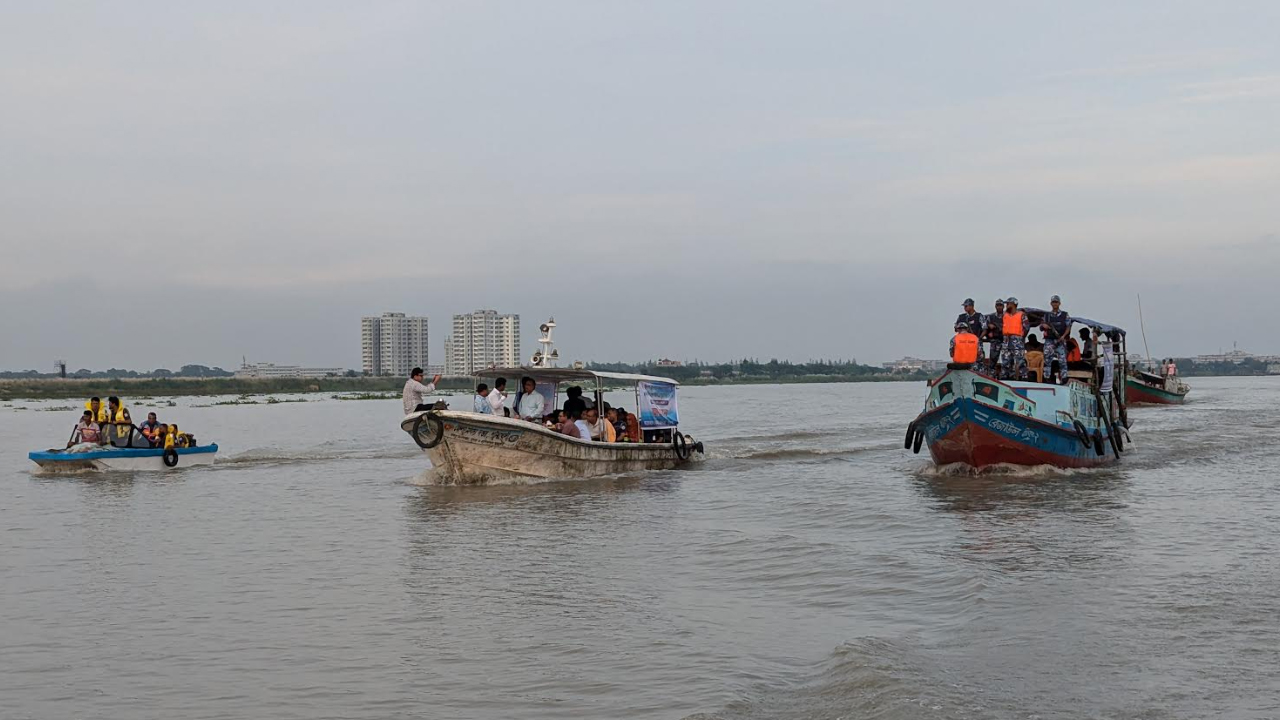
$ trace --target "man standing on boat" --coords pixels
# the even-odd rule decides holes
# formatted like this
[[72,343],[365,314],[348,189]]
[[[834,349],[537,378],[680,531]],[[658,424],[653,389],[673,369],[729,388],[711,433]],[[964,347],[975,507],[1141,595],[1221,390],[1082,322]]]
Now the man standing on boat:
[[521,379],[521,391],[516,395],[514,407],[522,418],[530,421],[541,422],[546,412],[545,399],[537,390],[537,384],[534,378],[526,376]]
[[[1072,320],[1066,311],[1061,310],[1061,301],[1059,295],[1052,295],[1050,302],[1052,310],[1045,313],[1041,328],[1045,332],[1044,355],[1044,382],[1066,385],[1067,380],[1067,355],[1066,342],[1070,337]],[[1058,362],[1056,378],[1053,373],[1053,362]]]
[[995,313],[985,316],[985,331],[979,336],[988,342],[990,350],[988,355],[989,373],[992,377],[996,377],[998,373],[1000,353],[1003,342],[1002,327],[1005,304],[1003,299],[997,298],[994,305]]
[[1000,354],[1002,372],[1001,378],[1025,381],[1027,374],[1024,339],[1028,331],[1028,321],[1025,313],[1018,309],[1018,301],[1016,297],[1009,297],[1006,301],[1001,327],[1003,342]]
[[[956,323],[965,325],[969,333],[973,334],[977,338],[982,338],[986,325],[986,320],[984,315],[977,312],[972,298],[968,298],[964,300],[963,306],[964,312],[957,316]],[[976,362],[982,362],[983,356],[981,342],[979,342],[978,355]]]
[[503,417],[509,415],[504,405],[506,397],[506,378],[500,377],[495,380],[493,389],[490,390],[487,399],[492,409],[492,414],[496,416]]
[[430,383],[425,385],[421,382],[424,375],[423,368],[416,367],[411,370],[411,374],[404,387],[403,394],[403,407],[405,415],[421,411],[429,410],[430,406],[424,404],[425,396],[435,392],[437,382],[441,379],[440,375],[435,375]]

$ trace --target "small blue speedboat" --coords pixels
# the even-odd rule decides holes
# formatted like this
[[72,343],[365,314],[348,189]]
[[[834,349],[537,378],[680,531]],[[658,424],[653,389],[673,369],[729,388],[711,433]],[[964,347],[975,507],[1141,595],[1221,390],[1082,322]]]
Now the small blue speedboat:
[[218,448],[217,443],[202,446],[162,448],[119,448],[110,445],[85,449],[81,446],[60,450],[54,449],[30,452],[28,457],[44,470],[53,471],[109,470],[116,471],[161,471],[190,466],[212,464]]

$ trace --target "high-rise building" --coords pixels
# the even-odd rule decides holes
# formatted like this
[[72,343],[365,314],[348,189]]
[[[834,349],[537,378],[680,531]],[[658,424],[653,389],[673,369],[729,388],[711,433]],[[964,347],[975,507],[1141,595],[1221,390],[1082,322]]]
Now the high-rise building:
[[407,376],[411,368],[428,366],[428,318],[421,316],[407,316],[403,313],[387,312],[378,317],[362,317],[362,367],[367,374],[378,376]]
[[472,313],[453,317],[452,335],[446,339],[446,374],[455,376],[471,374],[477,370],[493,366],[513,367],[521,364],[521,352],[519,316],[514,314],[500,315],[494,310],[479,310]]

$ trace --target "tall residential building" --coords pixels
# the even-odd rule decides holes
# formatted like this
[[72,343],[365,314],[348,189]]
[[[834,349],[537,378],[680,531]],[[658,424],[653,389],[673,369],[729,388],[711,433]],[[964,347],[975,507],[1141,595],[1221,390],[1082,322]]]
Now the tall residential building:
[[428,318],[388,312],[378,317],[364,317],[361,324],[362,358],[362,369],[370,375],[381,376],[389,375],[406,377],[412,368],[428,366]]
[[479,310],[473,313],[453,316],[453,333],[446,341],[446,374],[455,376],[471,374],[477,370],[492,366],[514,367],[521,364],[521,352],[519,316],[514,314],[500,315],[494,310]]

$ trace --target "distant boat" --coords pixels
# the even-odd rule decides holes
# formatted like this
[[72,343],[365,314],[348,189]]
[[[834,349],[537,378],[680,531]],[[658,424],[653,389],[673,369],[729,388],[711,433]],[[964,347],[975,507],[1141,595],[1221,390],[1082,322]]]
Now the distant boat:
[[1175,376],[1166,377],[1143,371],[1134,370],[1126,376],[1126,395],[1129,403],[1146,404],[1184,404],[1191,388]]
[[1112,379],[1115,410],[1104,405],[1099,375],[1092,363],[1071,363],[1067,385],[995,379],[973,371],[968,364],[951,364],[943,375],[931,381],[925,409],[908,425],[905,446],[917,453],[926,445],[934,462],[939,465],[962,463],[977,469],[1003,464],[1023,466],[1046,465],[1063,468],[1087,468],[1118,462],[1127,436],[1121,418],[1124,406],[1119,378],[1125,371],[1124,330],[1076,316],[1074,323],[1092,327],[1095,339],[1101,331],[1110,333],[1121,345]]

